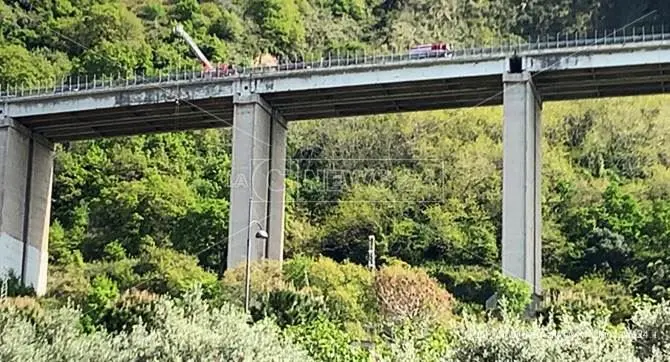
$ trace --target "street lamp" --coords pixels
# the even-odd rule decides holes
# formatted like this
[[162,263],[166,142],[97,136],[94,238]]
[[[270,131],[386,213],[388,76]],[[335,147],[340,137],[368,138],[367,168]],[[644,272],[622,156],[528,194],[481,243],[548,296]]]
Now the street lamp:
[[375,236],[373,235],[369,235],[368,238],[369,242],[368,255],[368,267],[369,269],[374,271],[376,268],[376,243]]
[[[248,233],[247,242],[246,269],[245,274],[245,310],[248,314],[249,311],[250,297],[250,272],[251,250],[251,239]],[[260,230],[255,233],[255,239],[261,239],[268,240],[269,236],[267,232],[263,228],[261,224],[256,220],[251,220],[249,224],[249,230],[252,224],[257,224]]]

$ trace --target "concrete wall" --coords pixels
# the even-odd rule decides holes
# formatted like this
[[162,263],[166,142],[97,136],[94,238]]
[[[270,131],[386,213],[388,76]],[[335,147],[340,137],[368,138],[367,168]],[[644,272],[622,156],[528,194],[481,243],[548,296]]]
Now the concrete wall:
[[38,294],[46,293],[46,285],[48,254],[48,236],[51,196],[53,158],[53,148],[49,142],[30,135],[29,131],[7,119],[3,119],[0,125],[0,272],[7,272],[13,270],[15,275],[21,278],[25,284],[33,286]]

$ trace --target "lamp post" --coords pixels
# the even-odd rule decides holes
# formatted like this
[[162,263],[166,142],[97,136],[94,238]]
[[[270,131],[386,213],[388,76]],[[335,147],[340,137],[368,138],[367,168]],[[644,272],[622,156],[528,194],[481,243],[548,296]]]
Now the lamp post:
[[[248,233],[247,240],[246,270],[245,273],[245,310],[248,314],[249,311],[250,297],[250,272],[251,250],[251,240],[250,233]],[[262,239],[267,240],[269,237],[268,233],[264,230],[261,224],[256,220],[252,220],[251,197],[249,200],[249,220],[250,220],[248,228],[251,229],[251,225],[255,223],[261,229],[255,233],[255,239]]]
[[374,235],[369,235],[368,238],[369,242],[368,255],[368,268],[373,271],[376,269],[376,240]]

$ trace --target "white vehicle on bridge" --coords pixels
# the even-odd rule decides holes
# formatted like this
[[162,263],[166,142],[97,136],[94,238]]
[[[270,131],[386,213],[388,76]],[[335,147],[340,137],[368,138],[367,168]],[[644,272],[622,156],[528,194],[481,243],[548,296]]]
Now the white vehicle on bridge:
[[417,45],[409,49],[409,58],[414,58],[443,57],[449,57],[453,56],[453,52],[449,44],[441,43],[432,43],[426,44]]

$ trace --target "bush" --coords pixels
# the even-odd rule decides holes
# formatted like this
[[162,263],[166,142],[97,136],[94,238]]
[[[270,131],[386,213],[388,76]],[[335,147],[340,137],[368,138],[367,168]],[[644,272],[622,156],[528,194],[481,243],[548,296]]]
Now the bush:
[[131,331],[134,326],[142,324],[151,328],[155,322],[155,309],[158,296],[150,292],[133,289],[127,291],[117,300],[113,306],[107,309],[100,319],[106,330],[110,332]]
[[292,326],[286,329],[286,334],[306,349],[316,361],[353,361],[368,361],[368,355],[366,350],[355,344],[354,339],[340,326],[331,321],[323,318],[319,318],[307,324]]
[[179,296],[192,289],[197,285],[203,286],[206,296],[212,296],[218,289],[216,276],[206,271],[199,266],[195,257],[180,253],[170,249],[156,248],[151,248],[144,254],[143,254],[135,268],[135,272],[141,276],[142,283],[142,287],[159,294],[168,294],[172,296]]
[[34,325],[21,314],[12,310],[0,314],[0,361],[131,361],[142,360],[179,361],[188,360],[211,361],[216,360],[239,361],[312,361],[307,353],[284,337],[278,328],[265,320],[249,326],[245,314],[229,305],[218,308],[211,308],[202,300],[199,290],[186,295],[181,308],[170,297],[161,297],[157,302],[153,328],[138,325],[131,331],[112,335],[105,331],[96,331],[89,334],[84,333],[79,323],[82,313],[78,310],[66,307],[50,311]]
[[582,291],[575,291],[568,289],[563,291],[557,290],[545,290],[543,304],[538,313],[542,318],[547,320],[551,318],[554,322],[558,322],[562,316],[568,316],[575,317],[581,314],[589,313],[595,318],[609,320],[611,313],[605,302]]
[[670,301],[664,301],[656,305],[648,303],[641,304],[637,311],[633,315],[631,319],[631,333],[637,356],[642,359],[651,357],[655,355],[670,355]]
[[462,302],[471,303],[475,303],[484,306],[486,302],[496,291],[495,271],[479,266],[459,266],[455,267],[439,264],[435,264],[427,267],[427,271],[429,275],[437,280],[457,299]]
[[138,260],[134,259],[123,259],[118,261],[108,262],[104,261],[100,262],[95,262],[86,264],[86,276],[90,279],[100,275],[105,275],[117,285],[120,291],[125,291],[138,285],[142,285],[141,276],[135,273],[135,268],[137,270]]
[[494,280],[495,286],[495,294],[499,304],[504,298],[507,310],[507,312],[513,313],[519,315],[525,312],[531,302],[531,288],[525,281],[506,276],[499,272],[496,272]]
[[78,302],[83,302],[90,287],[90,282],[86,275],[85,270],[80,269],[73,265],[68,265],[64,266],[59,266],[49,267],[49,281],[47,285],[47,296],[65,300],[67,299]]
[[453,297],[446,291],[422,269],[409,267],[397,263],[381,268],[376,275],[374,288],[381,314],[391,320],[443,319],[451,315]]
[[9,297],[3,300],[0,300],[0,313],[7,312],[16,313],[25,317],[31,321],[35,321],[43,316],[44,310],[41,304],[35,299],[31,297]]
[[587,313],[596,317],[609,319],[610,323],[619,324],[629,319],[634,311],[634,299],[622,285],[614,283],[609,283],[599,277],[585,277],[577,283],[557,277],[550,277],[543,281],[546,285],[544,292],[545,298],[539,313],[548,319],[550,313],[554,318],[566,314],[574,317]]
[[105,276],[98,276],[93,281],[85,302],[84,309],[84,314],[82,317],[82,322],[86,330],[90,331],[96,328],[96,325],[99,325],[103,316],[106,312],[116,300],[119,294],[118,289],[115,283]]
[[[281,266],[277,261],[269,260],[263,260],[250,263],[250,289],[251,295],[250,300],[255,304],[258,297],[274,290],[284,289],[287,285],[283,280]],[[226,270],[222,283],[223,293],[221,302],[225,302],[240,306],[244,306],[245,279],[246,265],[243,263],[234,268]]]
[[300,257],[286,262],[284,269],[284,275],[287,281],[299,288],[306,288],[315,295],[323,297],[332,318],[353,323],[364,323],[372,319],[375,312],[375,297],[373,291],[373,274],[362,266],[348,262],[338,263],[328,258],[322,257],[315,259]]
[[636,360],[631,340],[626,333],[612,331],[607,324],[594,322],[587,320],[576,320],[569,318],[562,320],[560,329],[551,322],[545,327],[537,323],[525,323],[516,318],[486,323],[480,323],[469,321],[462,323],[453,332],[454,341],[445,357],[447,361],[455,362],[459,361],[476,362],[511,361],[525,362],[546,361],[595,361],[632,362]]
[[376,348],[376,352],[382,360],[387,361],[409,362],[413,361],[422,362],[434,361],[435,362],[441,361],[444,354],[448,351],[449,343],[448,326],[438,324],[431,321],[406,321],[399,324],[392,323],[384,325],[382,333],[380,333],[381,341],[379,348]]
[[14,270],[9,270],[9,273],[0,273],[0,283],[6,280],[7,284],[7,295],[12,297],[17,296],[34,296],[35,292],[33,288],[29,286],[24,286],[22,282],[20,277],[15,274]]
[[251,314],[256,321],[270,317],[282,328],[288,325],[308,324],[314,321],[321,316],[328,314],[327,308],[322,298],[316,298],[306,293],[288,289],[269,291],[260,297],[258,301],[259,306],[250,308]]

